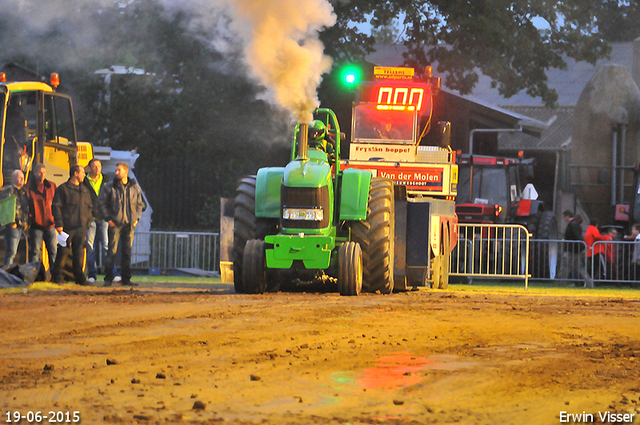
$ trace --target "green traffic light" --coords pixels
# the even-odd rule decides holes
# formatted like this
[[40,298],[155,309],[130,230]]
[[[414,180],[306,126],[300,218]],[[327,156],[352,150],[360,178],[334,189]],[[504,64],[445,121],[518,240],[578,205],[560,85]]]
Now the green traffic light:
[[353,86],[359,83],[361,79],[362,72],[358,66],[352,65],[348,65],[343,68],[341,73],[342,75],[342,79],[347,86]]

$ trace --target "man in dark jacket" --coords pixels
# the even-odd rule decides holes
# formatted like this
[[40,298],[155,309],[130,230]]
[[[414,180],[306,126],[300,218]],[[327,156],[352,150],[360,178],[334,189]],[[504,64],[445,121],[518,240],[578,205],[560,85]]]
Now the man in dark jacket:
[[49,270],[52,270],[54,265],[57,251],[57,234],[52,210],[53,200],[57,188],[55,183],[51,182],[46,179],[46,168],[44,164],[36,164],[33,168],[26,190],[27,196],[29,200],[29,211],[31,223],[31,227],[29,232],[30,262],[36,262],[41,260],[41,251],[43,239],[45,243],[49,258]]
[[564,239],[569,243],[565,243],[565,251],[562,257],[562,265],[558,280],[560,286],[565,286],[567,278],[571,270],[585,281],[584,287],[594,288],[594,284],[592,279],[586,271],[585,266],[581,259],[584,257],[584,247],[585,247],[581,225],[582,220],[580,216],[576,216],[568,210],[563,213],[563,217],[567,223]]
[[73,271],[75,283],[82,285],[86,284],[86,277],[83,270],[84,252],[86,241],[86,233],[92,219],[92,205],[91,194],[88,188],[82,184],[85,177],[84,168],[78,165],[70,167],[70,176],[69,180],[57,188],[53,202],[53,214],[57,233],[61,235],[63,231],[69,235],[65,245],[58,250],[52,277],[56,283],[63,283],[62,272],[69,253],[69,245],[73,258]]
[[120,273],[122,278],[121,285],[134,286],[131,281],[131,254],[135,227],[140,219],[143,208],[142,192],[135,180],[128,177],[129,169],[125,163],[117,163],[115,171],[115,178],[101,192],[99,199],[105,221],[109,224],[108,234],[109,243],[107,259],[105,266],[105,286],[111,286],[114,277],[113,270],[115,256],[120,242],[122,243],[121,250],[122,255]]
[[4,230],[5,252],[4,267],[8,266],[12,264],[16,255],[21,236],[29,229],[29,212],[28,201],[24,187],[24,173],[20,170],[15,170],[11,175],[11,185],[0,193],[0,199],[5,199],[16,195],[15,208],[15,220],[11,223],[6,224]]
[[107,179],[102,172],[102,165],[99,159],[94,158],[89,162],[88,167],[89,173],[84,180],[84,184],[90,189],[93,205],[93,218],[87,233],[87,267],[88,281],[91,283],[95,282],[97,275],[97,268],[96,264],[97,254],[99,251],[105,261],[108,247],[108,224],[103,218],[102,211],[98,200],[100,192],[103,190],[107,183]]

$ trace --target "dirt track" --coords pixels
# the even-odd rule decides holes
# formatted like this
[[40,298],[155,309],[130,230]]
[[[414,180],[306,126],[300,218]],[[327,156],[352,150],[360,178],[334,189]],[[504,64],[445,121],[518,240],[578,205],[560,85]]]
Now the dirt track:
[[416,424],[439,423],[487,424],[563,424],[563,414],[592,414],[596,423],[604,412],[626,413],[640,424],[640,299],[614,299],[583,296],[565,297],[426,290],[389,296],[373,295],[349,298],[333,294],[285,293],[254,296],[233,294],[230,285],[217,285],[214,291],[194,289],[178,291],[145,287],[132,290],[73,287],[66,291],[0,295],[0,326],[3,342],[0,346],[0,421],[7,421],[7,412],[68,412],[78,411],[83,424],[109,423],[348,424]]

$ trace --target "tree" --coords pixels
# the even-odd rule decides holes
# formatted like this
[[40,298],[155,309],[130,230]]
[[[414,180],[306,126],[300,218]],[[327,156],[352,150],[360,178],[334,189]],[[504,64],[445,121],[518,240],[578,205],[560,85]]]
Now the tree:
[[371,29],[371,35],[374,39],[377,44],[392,44],[398,42],[400,36],[400,32],[397,26],[392,23],[383,26]]
[[[45,19],[36,26],[27,19],[38,9],[35,2],[26,1],[24,8],[0,6],[0,37],[8,47],[1,52],[0,61],[14,60],[45,75],[53,71],[59,72],[65,84],[73,87],[78,131],[84,140],[122,150],[136,149],[140,155],[135,172],[154,210],[153,227],[161,229],[216,229],[219,221],[219,198],[234,195],[236,181],[240,175],[254,173],[259,167],[276,161],[281,144],[289,142],[290,122],[286,115],[259,98],[265,90],[249,80],[238,55],[239,47],[229,44],[223,54],[211,45],[212,35],[193,25],[193,17],[183,10],[171,13],[157,0],[132,0],[125,4],[111,3],[107,6],[81,0],[51,20]],[[143,74],[111,74],[108,81],[93,72],[115,65],[142,70]],[[63,8],[70,0],[54,0],[50,6]]]
[[640,4],[637,0],[633,1],[607,0],[602,3],[596,15],[598,28],[598,31],[604,39],[610,42],[628,42],[640,37],[640,27],[637,22],[640,22]]
[[[223,15],[213,10],[203,17],[201,9],[216,2],[170,2],[162,0],[129,0],[121,3],[102,0],[6,0],[0,3],[0,61],[15,61],[41,73],[60,72],[65,83],[72,85],[80,108],[77,125],[85,140],[119,149],[137,149],[141,156],[136,171],[153,205],[159,205],[154,214],[155,228],[195,228],[215,225],[219,197],[232,195],[238,175],[286,160],[291,130],[289,116],[263,101],[264,89],[250,81],[239,57],[240,47],[224,25]],[[607,28],[602,0],[531,1],[481,0],[332,0],[338,23],[322,32],[325,50],[337,63],[362,62],[374,46],[375,38],[359,31],[352,23],[370,20],[377,36],[383,38],[392,34],[390,25],[398,16],[404,25],[402,41],[407,48],[405,64],[418,67],[437,64],[438,71],[446,74],[445,85],[467,94],[477,81],[476,69],[493,78],[502,94],[508,96],[525,89],[533,96],[539,96],[552,105],[557,95],[547,87],[545,70],[565,67],[564,57],[593,62],[608,52],[601,33]],[[145,75],[113,75],[108,86],[93,71],[118,65],[144,70]],[[543,35],[532,23],[534,16],[546,19],[552,29]],[[212,19],[222,19],[219,31],[205,26]],[[332,92],[340,90],[331,78],[324,79]],[[351,97],[346,96],[338,102],[349,108]],[[634,9],[628,8],[625,17],[630,24]],[[198,7],[190,11],[182,6]]]
[[[557,100],[557,93],[547,85],[546,71],[552,68],[566,68],[565,56],[592,63],[608,54],[609,49],[602,35],[598,32],[594,16],[601,7],[602,0],[529,1],[521,0],[354,0],[348,1],[332,0],[338,20],[337,25],[324,31],[322,37],[328,53],[340,63],[362,60],[365,54],[373,50],[373,38],[361,33],[352,23],[361,23],[369,19],[373,28],[383,28],[395,18],[402,17],[405,36],[402,42],[407,48],[404,58],[406,65],[421,68],[427,65],[437,65],[438,72],[446,74],[445,85],[468,95],[478,80],[477,70],[492,78],[502,95],[509,97],[524,89],[532,96],[539,96],[549,105],[554,105]],[[533,22],[536,17],[546,19],[551,29],[547,32],[539,32]]]

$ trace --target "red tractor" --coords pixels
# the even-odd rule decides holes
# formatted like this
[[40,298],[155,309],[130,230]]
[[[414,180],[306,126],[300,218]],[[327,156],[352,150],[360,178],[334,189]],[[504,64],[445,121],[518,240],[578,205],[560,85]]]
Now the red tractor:
[[458,155],[459,174],[458,195],[456,201],[456,211],[460,223],[497,224],[523,224],[533,236],[533,239],[550,239],[557,237],[557,225],[554,213],[550,210],[546,210],[543,202],[528,195],[530,188],[524,184],[526,179],[532,178],[532,160],[517,159],[476,155]]
[[[558,239],[557,222],[553,210],[545,208],[543,201],[539,200],[532,184],[524,184],[533,177],[533,160],[529,159],[496,157],[464,154],[457,157],[459,169],[459,182],[455,210],[460,224],[520,224],[527,228],[533,239],[546,240]],[[531,249],[531,269],[533,277],[548,277],[550,273],[548,265],[549,253]],[[507,249],[507,245],[496,249]]]

